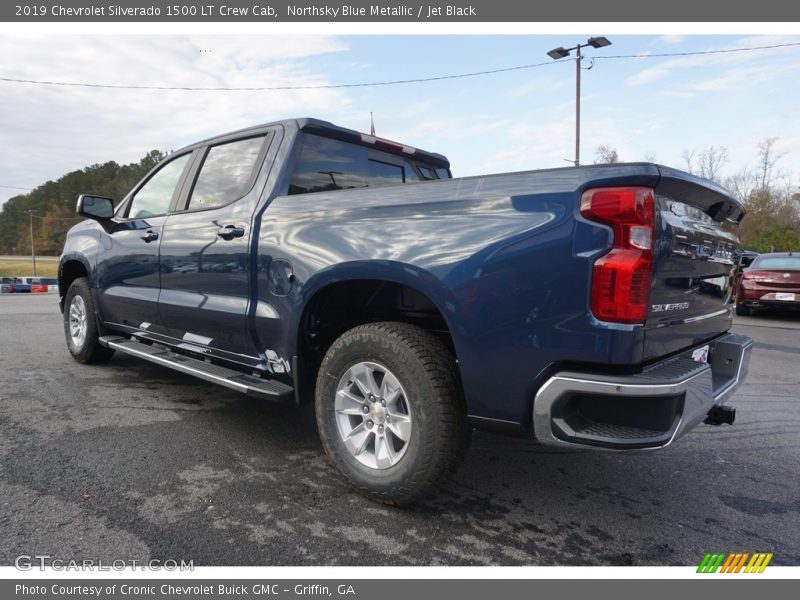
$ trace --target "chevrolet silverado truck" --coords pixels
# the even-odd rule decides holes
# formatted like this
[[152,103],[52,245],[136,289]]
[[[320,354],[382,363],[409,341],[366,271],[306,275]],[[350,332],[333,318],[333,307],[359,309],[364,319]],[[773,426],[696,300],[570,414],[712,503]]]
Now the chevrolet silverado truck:
[[311,119],[278,121],[209,139],[174,152],[154,168],[116,207],[111,199],[89,195],[79,197],[77,211],[88,219],[69,230],[59,268],[61,306],[68,350],[81,363],[100,363],[119,351],[265,400],[313,403],[321,441],[332,463],[358,491],[387,504],[407,503],[431,491],[454,471],[464,456],[474,427],[525,436],[542,444],[566,448],[633,450],[665,447],[700,423],[732,423],[736,412],[725,403],[746,375],[752,340],[730,332],[734,307],[732,288],[737,225],[744,215],[743,205],[716,184],[667,167],[646,163],[577,167],[453,179],[446,157]]

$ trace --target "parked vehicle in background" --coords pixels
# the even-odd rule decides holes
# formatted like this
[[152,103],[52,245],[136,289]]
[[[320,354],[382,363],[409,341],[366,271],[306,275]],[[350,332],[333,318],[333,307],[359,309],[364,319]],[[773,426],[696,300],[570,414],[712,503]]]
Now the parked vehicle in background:
[[31,293],[37,293],[58,292],[58,278],[45,278],[37,277],[31,280]]
[[27,280],[31,278],[17,277],[3,277],[2,279],[3,293],[31,293],[31,285]]
[[737,290],[744,270],[748,268],[759,254],[759,253],[753,251],[743,250],[735,254],[735,259],[736,269],[734,275],[734,289]]
[[473,426],[519,434],[554,447],[627,450],[663,448],[700,423],[734,423],[734,408],[724,405],[746,376],[752,340],[732,332],[735,230],[745,211],[740,201],[714,183],[668,167],[647,163],[587,166],[452,179],[446,157],[312,119],[284,120],[224,135],[177,150],[154,168],[115,209],[111,199],[86,195],[78,199],[78,212],[90,219],[70,229],[58,269],[67,349],[80,363],[102,362],[118,351],[267,400],[314,402],[319,434],[331,462],[362,494],[394,505],[415,500],[446,480],[465,455]]
[[796,308],[800,307],[800,253],[767,253],[757,256],[748,268],[743,272],[737,292],[736,312],[740,315],[750,315],[755,309],[771,307],[783,307]]

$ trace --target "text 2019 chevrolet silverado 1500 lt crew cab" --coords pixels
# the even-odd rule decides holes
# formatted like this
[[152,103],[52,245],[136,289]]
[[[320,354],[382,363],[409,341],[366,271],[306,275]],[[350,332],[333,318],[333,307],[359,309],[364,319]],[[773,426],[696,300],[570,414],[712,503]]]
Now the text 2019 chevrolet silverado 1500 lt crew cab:
[[648,163],[568,168],[452,179],[447,158],[312,119],[281,121],[213,138],[179,150],[160,163],[114,208],[111,199],[83,195],[77,211],[90,219],[70,229],[60,263],[59,278],[67,348],[81,362],[102,362],[119,351],[268,400],[313,401],[323,446],[338,470],[361,492],[388,503],[407,503],[432,489],[453,471],[465,453],[473,426],[518,433],[553,446],[624,450],[664,447],[699,423],[733,422],[733,410],[723,405],[746,375],[751,339],[731,333],[733,254],[744,208],[721,187],[679,171]]

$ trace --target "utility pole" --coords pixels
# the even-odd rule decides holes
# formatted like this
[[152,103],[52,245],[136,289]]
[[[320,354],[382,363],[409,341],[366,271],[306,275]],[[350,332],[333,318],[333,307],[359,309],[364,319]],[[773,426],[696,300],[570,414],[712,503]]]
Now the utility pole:
[[29,214],[30,227],[31,249],[31,253],[33,272],[33,276],[36,277],[36,262],[34,242],[34,236],[33,221],[34,211],[32,210],[25,211]]
[[586,44],[578,44],[574,47],[568,48],[559,47],[552,50],[547,53],[552,59],[559,60],[565,58],[570,55],[570,51],[576,51],[576,102],[575,153],[574,166],[580,166],[580,130],[581,108],[581,64],[583,56],[580,49],[587,47],[599,48],[611,45],[611,43],[606,37],[593,37],[588,39]]
[[575,156],[574,163],[576,167],[580,166],[580,128],[581,106],[581,64],[582,58],[581,47],[579,44],[576,48],[576,123]]

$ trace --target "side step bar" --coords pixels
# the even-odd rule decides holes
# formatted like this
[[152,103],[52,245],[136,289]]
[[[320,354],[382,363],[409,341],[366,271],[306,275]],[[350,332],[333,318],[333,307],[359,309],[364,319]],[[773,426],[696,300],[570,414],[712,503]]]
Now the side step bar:
[[145,360],[249,395],[270,400],[279,401],[294,399],[294,391],[292,387],[276,380],[266,380],[231,369],[173,352],[162,346],[147,344],[120,336],[104,336],[99,338],[100,344],[119,352],[137,357]]

